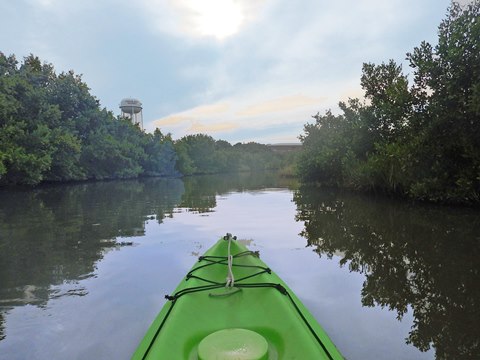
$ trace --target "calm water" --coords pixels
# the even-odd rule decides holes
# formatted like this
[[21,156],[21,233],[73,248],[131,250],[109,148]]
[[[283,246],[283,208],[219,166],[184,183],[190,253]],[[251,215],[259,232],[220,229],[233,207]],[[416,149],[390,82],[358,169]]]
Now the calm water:
[[479,300],[480,216],[475,210],[420,205],[329,190],[299,188],[270,174],[257,175],[196,177],[179,180],[154,179],[49,187],[30,191],[0,192],[0,359],[128,359],[164,302],[164,295],[171,292],[200,255],[227,231],[251,242],[251,248],[260,251],[262,259],[287,282],[327,331],[342,353],[349,359],[478,359],[480,332]]

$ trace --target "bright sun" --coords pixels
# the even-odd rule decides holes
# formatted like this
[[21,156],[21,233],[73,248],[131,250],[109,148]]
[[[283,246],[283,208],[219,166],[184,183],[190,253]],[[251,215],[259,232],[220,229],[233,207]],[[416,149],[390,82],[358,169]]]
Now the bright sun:
[[222,40],[238,32],[244,19],[241,6],[235,0],[186,0],[184,4],[189,11],[190,15],[190,19],[193,26],[192,31],[201,36],[212,36],[220,40]]

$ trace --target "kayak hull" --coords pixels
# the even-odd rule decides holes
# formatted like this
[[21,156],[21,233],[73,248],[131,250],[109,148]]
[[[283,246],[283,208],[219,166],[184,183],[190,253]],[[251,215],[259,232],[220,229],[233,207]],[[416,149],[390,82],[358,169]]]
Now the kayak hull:
[[[199,344],[208,336],[223,329],[244,329],[254,332],[264,338],[268,344],[268,359],[343,359],[340,353],[319,324],[283,281],[261,261],[257,255],[235,240],[222,238],[200,258],[198,262],[181,282],[153,322],[133,356],[132,360],[147,359],[186,359],[197,360]],[[229,268],[228,263],[229,248],[232,256],[231,270],[235,279],[233,287],[224,287]],[[243,357],[230,357],[238,360]]]

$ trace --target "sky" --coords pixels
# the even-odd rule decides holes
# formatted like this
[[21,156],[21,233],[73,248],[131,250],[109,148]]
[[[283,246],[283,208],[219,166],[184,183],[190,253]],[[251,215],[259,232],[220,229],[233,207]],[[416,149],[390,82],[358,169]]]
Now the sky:
[[80,74],[102,106],[119,115],[119,102],[128,96],[142,101],[144,128],[149,132],[157,128],[177,139],[189,134],[202,133],[234,143],[255,141],[266,144],[299,142],[305,124],[313,121],[312,116],[330,109],[338,114],[338,102],[363,97],[360,82],[362,64],[369,61],[378,64],[392,59],[403,65],[404,73],[411,72],[404,57],[424,40],[436,45],[438,25],[445,16],[451,0],[167,0],[0,0],[0,51],[7,55],[14,54],[19,61],[31,53],[54,65],[57,73],[71,69]]

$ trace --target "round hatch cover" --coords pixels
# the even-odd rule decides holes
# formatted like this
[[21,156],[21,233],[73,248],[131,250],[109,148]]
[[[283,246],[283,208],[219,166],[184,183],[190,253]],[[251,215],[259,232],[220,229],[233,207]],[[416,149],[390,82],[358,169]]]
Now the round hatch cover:
[[200,343],[198,347],[198,354],[199,360],[227,359],[244,360],[268,360],[268,343],[262,335],[250,330],[238,328],[233,329],[222,329],[206,336]]

